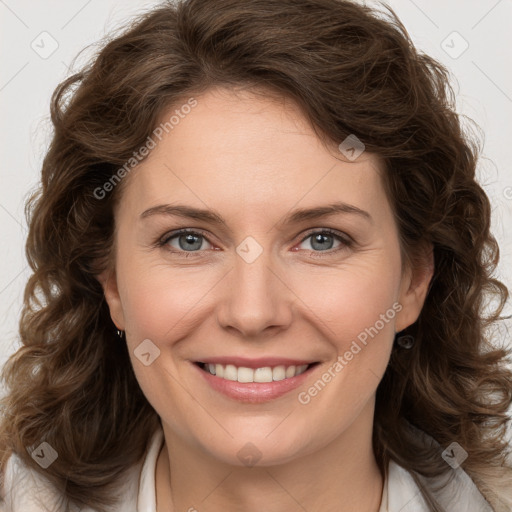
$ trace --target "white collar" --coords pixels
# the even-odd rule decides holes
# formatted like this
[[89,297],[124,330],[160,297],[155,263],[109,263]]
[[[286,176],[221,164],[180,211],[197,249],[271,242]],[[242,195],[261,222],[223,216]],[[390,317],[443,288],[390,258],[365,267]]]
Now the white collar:
[[[44,476],[26,466],[17,455],[13,454],[8,460],[5,470],[4,488],[7,510],[11,512],[41,512],[53,506],[56,512],[64,512],[61,499],[56,490]],[[155,476],[157,460],[164,441],[163,431],[160,427],[154,433],[150,441],[144,460],[127,472],[121,494],[123,498],[117,507],[111,512],[156,512],[156,503]],[[384,484],[382,501],[379,512],[431,512],[424,499],[410,472],[392,461],[388,465],[388,474]],[[440,491],[435,494],[438,501],[449,512],[493,512],[490,506],[467,474],[460,467],[449,474],[454,478]],[[438,478],[432,483],[422,479],[427,485],[440,482]],[[82,509],[82,512],[95,512],[91,509]],[[65,510],[77,510],[74,508],[65,508]]]
[[141,470],[139,482],[139,489],[137,501],[137,512],[156,512],[156,489],[155,476],[157,459],[164,441],[163,430],[160,428],[153,434],[148,451]]
[[[393,461],[389,462],[387,479],[384,483],[382,499],[379,512],[431,512],[410,472]],[[436,496],[442,506],[451,512],[492,512],[492,509],[470,478],[462,469],[458,468],[452,472],[453,480]],[[163,431],[159,428],[153,435],[149,448],[140,473],[139,488],[136,512],[155,512],[156,508],[155,474],[157,459],[164,441]]]

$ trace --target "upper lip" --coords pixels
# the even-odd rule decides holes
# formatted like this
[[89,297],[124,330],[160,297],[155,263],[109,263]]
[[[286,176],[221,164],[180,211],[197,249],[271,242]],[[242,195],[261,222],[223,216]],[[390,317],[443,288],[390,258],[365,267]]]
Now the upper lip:
[[246,358],[233,356],[225,357],[219,356],[221,357],[209,357],[195,361],[201,363],[226,365],[231,364],[237,367],[245,367],[254,369],[256,368],[281,366],[297,366],[313,364],[318,361],[306,360],[301,360],[288,358],[276,357]]

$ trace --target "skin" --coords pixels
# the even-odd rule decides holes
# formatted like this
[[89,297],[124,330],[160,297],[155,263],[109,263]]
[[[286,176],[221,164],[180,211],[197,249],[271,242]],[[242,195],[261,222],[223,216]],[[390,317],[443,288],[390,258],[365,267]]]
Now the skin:
[[[114,324],[125,331],[135,373],[144,393],[162,420],[165,441],[156,466],[157,512],[184,511],[324,511],[379,511],[384,481],[375,460],[371,444],[376,389],[389,361],[394,334],[416,321],[423,305],[434,266],[430,256],[421,269],[401,271],[398,230],[383,186],[379,159],[366,152],[350,163],[335,146],[323,144],[292,101],[216,87],[197,97],[198,104],[161,141],[123,183],[123,193],[116,214],[116,251],[113,271],[103,273],[101,280]],[[300,358],[321,363],[303,386],[276,399],[261,403],[242,403],[213,391],[191,363],[205,357],[234,355],[249,357],[274,356]],[[397,302],[402,308],[306,406],[298,402],[298,393],[310,388],[364,330],[371,326]],[[347,213],[286,225],[278,224],[294,208],[309,208],[342,201],[367,211],[373,220]],[[178,203],[214,210],[224,218],[226,226],[161,214],[141,219],[141,213],[156,205]],[[185,227],[204,231],[194,249],[181,249],[178,235],[161,248],[151,245],[165,234]],[[149,366],[142,365],[133,352],[147,338],[160,349],[160,356]],[[256,239],[264,252],[249,264],[235,250],[248,235]],[[329,227],[356,240],[351,247],[331,235],[319,249],[310,235]],[[250,441],[262,455],[254,467],[245,466],[236,453]]]

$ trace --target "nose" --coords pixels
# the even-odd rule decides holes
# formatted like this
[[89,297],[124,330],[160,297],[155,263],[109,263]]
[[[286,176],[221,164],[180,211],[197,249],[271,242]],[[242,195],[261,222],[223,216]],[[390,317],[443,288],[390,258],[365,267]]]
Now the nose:
[[217,312],[217,320],[222,328],[236,332],[241,336],[252,339],[273,336],[281,330],[285,330],[290,324],[293,316],[292,305],[297,298],[285,277],[282,268],[274,264],[268,250],[264,250],[255,261],[249,262],[237,255],[235,259],[234,268],[226,277],[224,284],[223,300],[220,301]]

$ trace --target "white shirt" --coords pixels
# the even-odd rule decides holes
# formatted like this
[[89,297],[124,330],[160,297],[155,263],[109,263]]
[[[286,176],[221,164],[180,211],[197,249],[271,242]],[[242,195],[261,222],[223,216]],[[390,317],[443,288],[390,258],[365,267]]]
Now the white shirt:
[[[59,504],[59,495],[43,475],[25,466],[19,457],[13,454],[9,459],[6,468],[4,487],[5,503],[0,512],[45,512],[50,504],[54,507],[56,512],[71,512],[78,509],[68,508]],[[164,440],[163,432],[160,428],[154,434],[143,462],[131,468],[123,488],[123,498],[112,512],[156,512],[155,472],[157,459]],[[392,461],[389,465],[388,477],[384,483],[382,500],[379,512],[430,512],[430,511],[410,473]],[[454,478],[438,498],[448,512],[493,512],[490,506],[469,477],[460,467],[454,470]],[[96,512],[88,507],[80,512]]]

